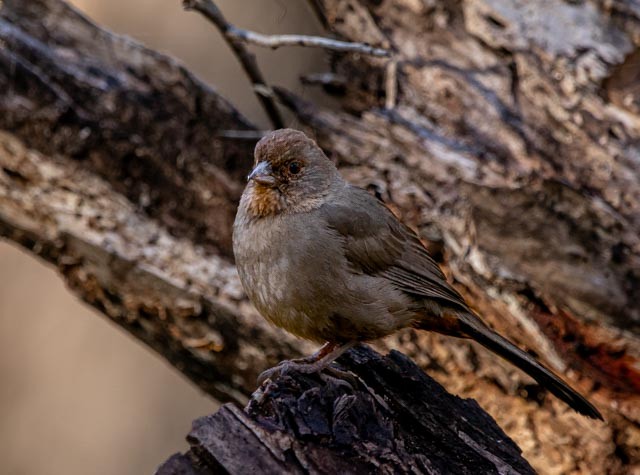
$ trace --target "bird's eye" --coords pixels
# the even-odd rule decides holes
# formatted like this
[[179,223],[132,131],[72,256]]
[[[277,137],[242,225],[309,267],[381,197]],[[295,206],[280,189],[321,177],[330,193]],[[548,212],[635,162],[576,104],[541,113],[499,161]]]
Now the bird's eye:
[[301,169],[301,164],[299,163],[300,162],[294,161],[289,164],[288,169],[291,174],[295,174],[294,175],[299,173]]

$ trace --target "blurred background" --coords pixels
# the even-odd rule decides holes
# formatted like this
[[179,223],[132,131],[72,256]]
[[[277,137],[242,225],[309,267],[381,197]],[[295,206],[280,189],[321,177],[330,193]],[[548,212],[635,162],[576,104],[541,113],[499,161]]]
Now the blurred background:
[[[203,394],[162,359],[73,297],[53,270],[10,244],[0,240],[0,446],[1,473],[9,474],[135,474],[150,473],[171,454],[186,449],[185,437],[194,418],[216,411],[218,404]],[[71,0],[73,4],[100,25],[115,32],[127,35],[152,48],[176,57],[201,78],[217,89],[258,126],[269,127],[240,68],[215,29],[196,13],[183,11],[180,0]],[[321,34],[320,26],[306,4],[297,0],[226,0],[216,2],[229,20],[238,26],[266,33],[288,33]],[[316,50],[291,48],[276,51],[255,50],[262,69],[271,84],[283,85],[310,99],[321,99],[298,83],[299,74],[326,70],[324,55]]]

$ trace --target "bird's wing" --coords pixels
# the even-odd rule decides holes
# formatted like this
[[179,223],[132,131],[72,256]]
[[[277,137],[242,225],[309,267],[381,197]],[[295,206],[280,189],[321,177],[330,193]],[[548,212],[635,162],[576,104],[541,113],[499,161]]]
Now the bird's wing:
[[323,205],[319,210],[328,225],[332,228],[343,238],[345,255],[355,272],[361,272],[385,277],[401,290],[415,296],[444,300],[456,307],[468,308],[460,294],[448,284],[444,275],[413,231],[400,222],[386,207],[364,190],[354,187],[347,187],[344,198]]

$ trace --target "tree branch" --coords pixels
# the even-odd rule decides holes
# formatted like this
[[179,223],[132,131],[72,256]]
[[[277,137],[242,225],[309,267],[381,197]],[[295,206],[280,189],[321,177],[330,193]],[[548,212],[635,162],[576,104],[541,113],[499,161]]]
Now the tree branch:
[[[197,79],[175,60],[145,48],[130,40],[98,28],[69,5],[57,0],[5,0],[0,11],[0,100],[0,128],[9,131],[30,147],[48,155],[59,155],[78,162],[109,183],[115,191],[125,196],[145,213],[165,226],[172,235],[186,238],[214,253],[231,257],[231,227],[239,198],[252,162],[254,141],[227,140],[218,134],[225,130],[255,131],[255,127],[221,96]],[[45,19],[57,28],[41,28]]]
[[282,47],[295,46],[311,47],[343,52],[349,52],[382,57],[387,57],[391,55],[391,52],[385,49],[374,47],[364,43],[348,42],[322,37],[290,34],[286,35],[266,35],[247,30],[244,30],[230,25],[227,30],[227,34],[236,39],[263,47],[275,49]]
[[220,10],[212,0],[183,0],[184,9],[197,11],[214,24],[234,53],[252,83],[255,94],[270,120],[275,129],[284,128],[284,122],[271,93],[264,93],[265,89],[268,91],[270,89],[259,68],[254,55],[247,50],[242,42],[233,33],[234,27],[228,22]]

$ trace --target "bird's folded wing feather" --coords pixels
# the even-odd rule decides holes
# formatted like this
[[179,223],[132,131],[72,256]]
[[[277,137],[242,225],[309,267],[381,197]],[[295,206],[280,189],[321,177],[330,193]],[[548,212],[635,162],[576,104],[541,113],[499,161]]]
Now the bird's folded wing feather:
[[464,310],[468,309],[459,293],[448,284],[444,275],[413,231],[401,223],[385,206],[364,190],[354,187],[348,187],[345,192],[349,195],[347,200],[338,200],[350,206],[332,203],[323,205],[319,210],[328,225],[336,231],[344,240],[344,248],[345,256],[350,263],[353,271],[382,276],[390,280],[399,289],[414,296],[442,300]]

